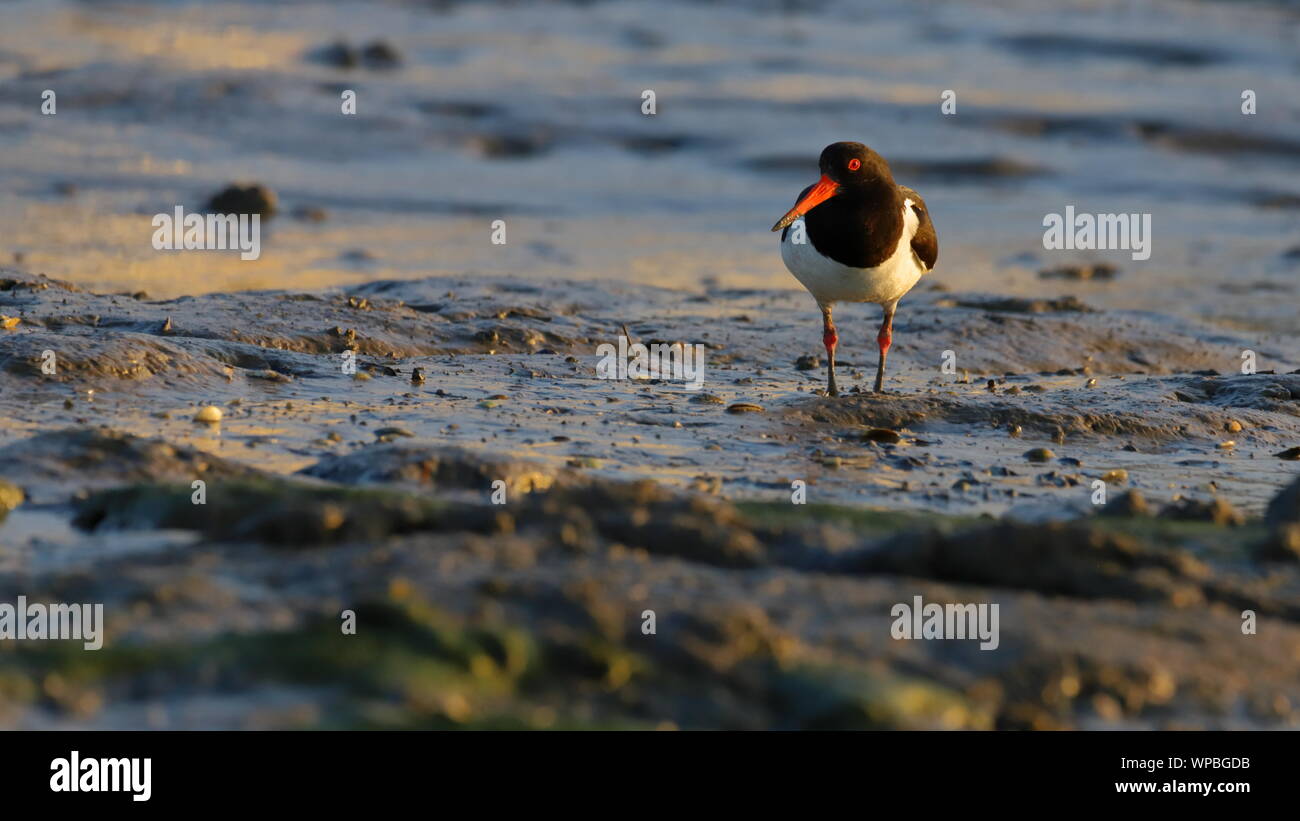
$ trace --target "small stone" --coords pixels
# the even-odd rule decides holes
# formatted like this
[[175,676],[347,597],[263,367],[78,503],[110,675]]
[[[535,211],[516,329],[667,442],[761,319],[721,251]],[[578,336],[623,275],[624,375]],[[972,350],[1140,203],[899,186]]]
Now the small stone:
[[369,68],[378,69],[393,69],[401,65],[402,59],[400,55],[392,45],[385,41],[377,40],[364,47],[361,53],[361,58]]
[[1300,447],[1293,447],[1277,453],[1273,455],[1277,458],[1290,461],[1295,461],[1300,460]]
[[795,369],[801,371],[810,371],[819,369],[821,366],[821,359],[816,355],[801,355],[795,362]]
[[736,414],[758,412],[763,412],[764,408],[758,404],[743,403],[735,403],[731,405],[726,409],[728,413]]
[[1106,471],[1101,477],[1102,481],[1109,484],[1124,483],[1128,482],[1128,474],[1126,470],[1121,468]]
[[1027,451],[1023,454],[1026,459],[1032,462],[1045,462],[1055,458],[1055,453],[1049,449],[1045,448],[1035,448]]
[[1229,420],[1224,426],[1226,431],[1232,433],[1237,433],[1242,431],[1243,427],[1241,423],[1235,419],[1233,420]]
[[219,424],[222,420],[223,414],[220,408],[211,405],[201,408],[194,417],[192,421],[205,424]]
[[20,323],[21,319],[17,317],[12,317],[0,315],[0,327],[4,330],[11,330],[17,327]]
[[359,58],[355,48],[343,41],[338,41],[320,50],[319,59],[326,63],[335,67],[347,69],[354,68],[359,64]]
[[861,440],[866,441],[888,444],[898,444],[901,440],[901,435],[897,432],[893,430],[881,428],[874,428],[866,431],[861,434]]
[[814,353],[805,353],[800,359],[794,360],[794,370],[814,370],[822,368],[822,358]]
[[218,214],[257,214],[265,218],[272,216],[278,211],[276,195],[268,188],[259,184],[242,185],[232,184],[211,197],[207,205],[208,212]]
[[412,369],[411,382],[413,384],[422,384],[426,381],[426,377],[423,368],[416,367]]

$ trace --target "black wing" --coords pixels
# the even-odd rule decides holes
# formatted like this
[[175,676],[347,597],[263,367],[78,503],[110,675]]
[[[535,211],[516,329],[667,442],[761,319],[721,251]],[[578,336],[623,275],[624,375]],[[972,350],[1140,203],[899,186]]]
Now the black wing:
[[914,253],[927,272],[933,269],[938,257],[938,245],[937,234],[930,218],[927,206],[918,193],[913,189],[903,186],[899,186],[904,198],[912,201],[912,207],[919,220],[919,224],[916,232],[912,239],[911,244]]

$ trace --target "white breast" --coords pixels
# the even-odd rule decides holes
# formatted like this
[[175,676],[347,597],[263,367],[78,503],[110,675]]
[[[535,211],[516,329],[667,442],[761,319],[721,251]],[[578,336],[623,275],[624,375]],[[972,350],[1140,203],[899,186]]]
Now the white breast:
[[[912,251],[911,241],[920,223],[909,199],[903,205],[904,228],[893,254],[875,268],[856,268],[843,265],[819,253],[807,236],[803,218],[790,225],[781,246],[782,259],[787,267],[821,305],[841,301],[879,303],[884,304],[895,302],[910,290],[927,270]],[[801,236],[804,242],[795,242]]]

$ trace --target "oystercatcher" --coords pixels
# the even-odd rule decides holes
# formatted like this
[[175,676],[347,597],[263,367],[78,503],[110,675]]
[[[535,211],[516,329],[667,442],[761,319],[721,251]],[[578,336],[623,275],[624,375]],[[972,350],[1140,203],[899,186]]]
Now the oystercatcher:
[[884,315],[878,335],[879,359],[874,391],[881,392],[887,354],[892,342],[892,323],[897,303],[937,261],[938,239],[924,202],[914,189],[896,184],[886,161],[866,144],[840,141],[824,148],[819,160],[821,180],[802,191],[793,207],[771,229],[782,230],[781,251],[784,264],[812,295],[822,311],[824,330],[823,340],[828,356],[828,396],[838,396],[835,374],[835,353],[838,337],[832,318],[832,305],[839,301],[879,303]]

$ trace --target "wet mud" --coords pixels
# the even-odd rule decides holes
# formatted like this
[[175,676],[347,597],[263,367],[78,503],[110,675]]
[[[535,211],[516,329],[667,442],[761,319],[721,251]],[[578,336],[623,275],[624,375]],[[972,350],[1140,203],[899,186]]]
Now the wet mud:
[[[800,295],[753,289],[697,291],[480,279],[380,281],[340,291],[234,293],[166,300],[107,295],[8,270],[0,306],[21,321],[0,340],[0,497],[7,509],[0,595],[102,601],[111,615],[104,651],[70,653],[57,644],[19,647],[0,658],[7,727],[610,727],[859,728],[1292,727],[1300,699],[1300,563],[1293,463],[1272,455],[1300,440],[1300,378],[1288,348],[1269,352],[1270,373],[1232,373],[1245,339],[1159,315],[938,291],[917,293],[900,316],[887,393],[822,397],[816,313]],[[668,380],[599,380],[595,346],[625,332],[642,341],[687,339],[709,327],[702,390]],[[892,607],[915,598],[1000,605],[1000,647],[891,639]],[[870,348],[846,339],[841,366],[855,389],[871,377]],[[840,321],[869,341],[874,316],[863,310]],[[218,424],[193,421],[209,405],[223,410]],[[340,630],[344,609],[361,625],[355,637]],[[1092,503],[1096,479],[1112,494],[1106,505]],[[1257,634],[1242,634],[1245,610],[1259,619]],[[944,372],[944,351],[960,352],[953,374]],[[55,373],[42,372],[43,351],[54,351]],[[801,480],[808,504],[791,503]]]

